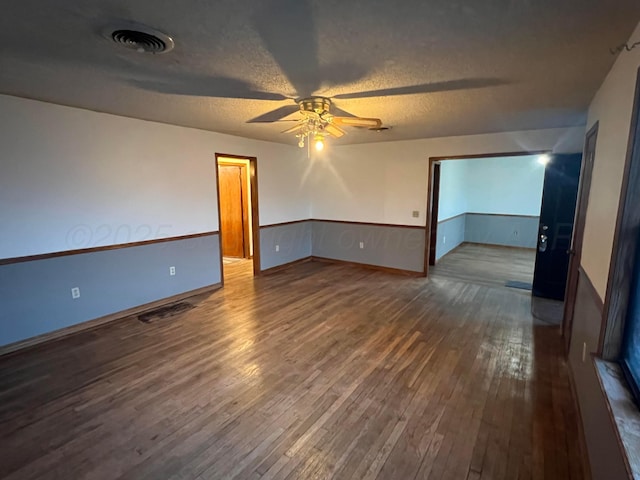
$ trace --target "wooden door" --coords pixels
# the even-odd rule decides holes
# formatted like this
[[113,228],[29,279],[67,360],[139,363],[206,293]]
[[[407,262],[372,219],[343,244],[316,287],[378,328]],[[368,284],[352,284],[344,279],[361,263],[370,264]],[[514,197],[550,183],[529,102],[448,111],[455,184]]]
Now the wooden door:
[[234,165],[224,165],[220,164],[218,167],[218,176],[220,196],[220,226],[222,242],[222,252],[223,256],[234,257],[245,257],[246,248],[244,227],[245,221],[244,208],[245,210],[244,200],[243,167]]

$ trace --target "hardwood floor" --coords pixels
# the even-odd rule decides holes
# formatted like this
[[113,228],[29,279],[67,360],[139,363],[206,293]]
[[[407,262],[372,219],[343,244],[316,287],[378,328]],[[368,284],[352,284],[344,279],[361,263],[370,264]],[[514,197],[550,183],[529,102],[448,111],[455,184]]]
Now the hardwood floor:
[[578,449],[577,424],[558,328],[533,325],[527,292],[457,280],[435,273],[429,279],[411,278],[345,266],[311,262],[256,279],[240,263],[228,266],[224,289],[193,301],[195,308],[148,324],[129,318],[28,351],[0,358],[0,477],[8,479],[322,479],[583,479]]
[[464,282],[500,287],[504,286],[506,281],[532,282],[536,252],[535,249],[514,248],[488,245],[470,244],[465,243],[440,259],[435,266],[431,267],[431,273],[440,276]]

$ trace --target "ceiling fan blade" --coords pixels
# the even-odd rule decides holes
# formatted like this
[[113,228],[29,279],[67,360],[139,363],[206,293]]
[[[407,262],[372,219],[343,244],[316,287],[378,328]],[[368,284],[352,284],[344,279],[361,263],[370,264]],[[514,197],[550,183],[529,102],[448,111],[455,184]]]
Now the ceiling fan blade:
[[[266,113],[247,121],[247,123],[271,123],[275,122],[280,121],[284,118],[294,113],[299,111],[299,107],[296,105],[286,105]],[[293,121],[300,121],[297,119]]]
[[289,133],[294,133],[299,131],[303,129],[305,125],[302,123],[300,123],[296,125],[295,126],[281,132],[282,133],[286,134]]
[[472,78],[470,79],[464,79],[430,83],[410,86],[375,90],[345,94],[338,94],[333,97],[337,99],[353,99],[375,97],[404,95],[442,92],[460,90],[465,90],[504,85],[510,83],[504,80],[491,78]]
[[129,80],[130,84],[142,89],[166,94],[196,96],[220,98],[236,98],[256,100],[266,100],[279,101],[289,99],[282,94],[260,91],[254,88],[250,83],[237,79],[225,77],[213,77],[205,75],[195,75],[182,72],[171,75],[164,73],[158,75],[158,80],[147,75],[146,78],[134,78]]
[[345,126],[361,127],[372,128],[379,128],[382,124],[382,120],[375,118],[348,117],[347,117],[333,117],[331,121],[334,125]]
[[320,87],[317,32],[314,20],[314,15],[309,0],[271,0],[263,3],[263,7],[254,14],[253,23],[268,50],[300,97],[310,96]]
[[355,117],[357,116],[353,114],[336,106],[333,102],[331,106],[331,111],[335,116],[344,117]]
[[334,137],[339,138],[345,135],[347,133],[346,132],[337,126],[330,123],[329,123],[325,125],[324,130],[325,132]]

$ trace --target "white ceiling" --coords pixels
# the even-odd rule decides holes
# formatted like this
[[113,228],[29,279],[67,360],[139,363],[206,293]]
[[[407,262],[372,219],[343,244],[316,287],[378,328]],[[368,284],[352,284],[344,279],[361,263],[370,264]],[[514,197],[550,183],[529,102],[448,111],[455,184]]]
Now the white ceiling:
[[[280,134],[290,123],[246,123],[268,112],[293,103],[293,99],[312,94],[336,97],[335,106],[359,116],[378,117],[393,129],[383,134],[353,128],[339,143],[357,143],[579,125],[585,122],[586,108],[615,59],[608,50],[626,41],[640,19],[639,0],[326,0],[185,0],[87,1],[67,0],[4,0],[0,20],[0,92],[89,109],[266,140],[295,143],[294,137]],[[101,36],[102,29],[119,21],[135,21],[168,33],[176,42],[175,50],[163,55],[140,54],[114,45]]]

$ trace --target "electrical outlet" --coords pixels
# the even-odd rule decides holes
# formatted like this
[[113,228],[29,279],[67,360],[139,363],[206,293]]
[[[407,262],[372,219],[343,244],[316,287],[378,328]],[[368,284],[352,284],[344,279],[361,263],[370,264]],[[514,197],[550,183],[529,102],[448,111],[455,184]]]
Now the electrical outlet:
[[446,236],[443,236],[443,244],[446,244]]
[[175,276],[176,274],[176,267],[174,266],[170,266],[169,268],[169,272],[170,276]]
[[360,249],[364,249],[364,242],[362,241],[359,242],[359,247]]
[[75,299],[81,298],[80,297],[80,289],[77,287],[75,287],[71,289],[72,298]]
[[279,245],[275,245],[275,251],[278,252],[279,252]]
[[583,343],[582,356],[582,362],[585,362],[586,358],[587,346],[586,342]]
[[412,217],[415,218],[419,218],[419,211],[413,211],[412,213]]

